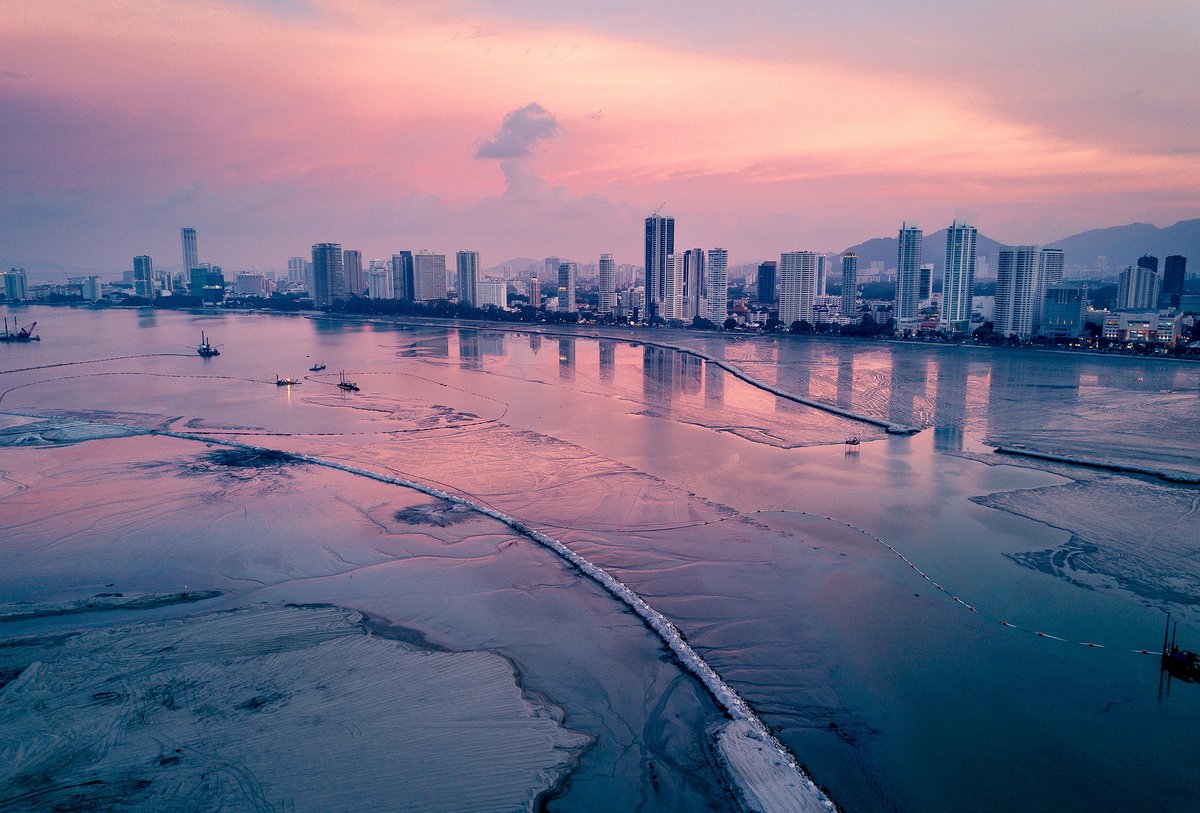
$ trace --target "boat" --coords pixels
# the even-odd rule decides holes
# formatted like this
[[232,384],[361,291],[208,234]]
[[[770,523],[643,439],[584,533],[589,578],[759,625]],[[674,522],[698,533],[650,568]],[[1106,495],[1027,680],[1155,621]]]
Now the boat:
[[316,363],[308,369],[313,372],[317,372],[322,371],[326,369],[326,365],[323,363]]
[[339,388],[346,391],[354,391],[356,392],[360,390],[359,386],[356,383],[346,380],[344,370],[341,374],[341,379],[337,386]]
[[0,341],[7,342],[21,342],[40,341],[40,336],[34,334],[33,332],[37,325],[36,321],[25,328],[18,328],[15,318],[12,329],[9,328],[7,316],[4,320],[4,327],[2,332],[0,332]]
[[197,352],[200,356],[205,358],[219,356],[220,352],[218,348],[210,343],[203,331],[201,343],[196,348]]
[[861,442],[859,438],[855,436],[850,436],[845,440],[845,445],[850,446],[859,446]]
[[302,382],[299,379],[291,377],[283,378],[279,377],[277,373],[276,384],[278,386],[289,386],[298,385]]
[[[1178,647],[1176,643],[1177,621],[1173,630],[1169,613],[1164,634],[1161,662],[1162,671],[1171,677],[1188,682],[1200,683],[1200,654]],[[1168,645],[1168,632],[1171,640]]]

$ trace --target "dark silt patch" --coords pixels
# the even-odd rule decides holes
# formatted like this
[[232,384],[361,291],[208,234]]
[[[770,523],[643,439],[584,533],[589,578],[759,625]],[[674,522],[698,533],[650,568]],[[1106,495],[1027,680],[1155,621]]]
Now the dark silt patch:
[[468,507],[440,500],[435,503],[410,507],[397,511],[394,516],[395,521],[413,525],[431,525],[439,527],[444,527],[466,521],[475,513]]

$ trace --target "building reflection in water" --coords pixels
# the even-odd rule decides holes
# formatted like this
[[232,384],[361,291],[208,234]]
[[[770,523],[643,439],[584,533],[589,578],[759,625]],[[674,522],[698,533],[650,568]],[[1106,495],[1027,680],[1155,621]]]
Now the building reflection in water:
[[889,390],[889,422],[910,427],[917,422],[915,404],[918,393],[923,397],[926,384],[926,359],[923,353],[912,352],[909,348],[892,348],[891,357],[891,372]]
[[650,346],[643,346],[643,394],[647,403],[652,404],[660,403],[669,404],[674,396],[679,375],[679,355],[676,351]]
[[609,339],[599,339],[599,372],[600,380],[607,383],[611,383],[614,379],[615,369],[615,357],[616,341]]
[[458,330],[459,355],[462,369],[480,369],[482,365],[481,356],[480,337],[478,331],[468,330]]
[[853,409],[854,363],[853,353],[843,351],[837,361],[837,397],[836,402],[838,406],[844,409]]
[[498,331],[483,331],[479,333],[479,342],[481,355],[488,356],[504,356],[506,352],[505,339],[505,334]]
[[723,404],[724,398],[725,371],[714,364],[706,363],[704,367],[704,392],[706,405],[719,406]]
[[450,335],[449,331],[442,330],[435,333],[427,339],[422,340],[421,345],[426,348],[426,352],[429,357],[446,358],[450,358]]
[[536,355],[540,351],[542,343],[542,336],[536,332],[528,334],[530,350]]
[[959,353],[951,352],[940,359],[936,366],[936,383],[934,413],[934,448],[939,451],[961,451],[964,447],[964,428],[967,418],[968,363],[959,357]]
[[704,363],[702,358],[689,354],[679,354],[681,374],[680,379],[680,388],[683,393],[689,395],[699,395],[702,389],[703,369]]
[[573,338],[559,338],[558,343],[559,371],[560,379],[569,380],[573,380],[575,375],[575,349],[576,340]]

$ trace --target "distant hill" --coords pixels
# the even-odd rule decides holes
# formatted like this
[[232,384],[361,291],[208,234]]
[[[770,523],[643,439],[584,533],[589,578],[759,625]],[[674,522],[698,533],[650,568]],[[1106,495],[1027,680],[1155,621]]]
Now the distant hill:
[[[1042,244],[1047,247],[1063,248],[1067,263],[1093,263],[1097,257],[1105,256],[1111,271],[1135,264],[1138,257],[1146,253],[1159,257],[1160,261],[1167,255],[1177,254],[1191,258],[1189,272],[1196,273],[1200,264],[1200,219],[1179,222],[1164,229],[1142,223],[1092,230]],[[897,237],[871,239],[846,249],[842,253],[853,251],[859,256],[859,267],[864,268],[872,261],[882,261],[888,269],[896,266],[898,243]],[[944,263],[946,228],[924,236],[921,261],[935,264],[940,272]],[[996,254],[1002,244],[980,233],[977,240],[977,255],[984,257]]]
[[1138,223],[1103,229],[1091,230],[1065,238],[1051,245],[1064,249],[1067,262],[1091,263],[1099,256],[1106,256],[1109,269],[1114,271],[1135,264],[1139,257],[1147,253],[1159,257],[1161,270],[1163,257],[1170,255],[1180,255],[1190,258],[1189,271],[1195,274],[1200,264],[1200,218],[1180,222],[1165,228],[1159,228],[1150,224]]

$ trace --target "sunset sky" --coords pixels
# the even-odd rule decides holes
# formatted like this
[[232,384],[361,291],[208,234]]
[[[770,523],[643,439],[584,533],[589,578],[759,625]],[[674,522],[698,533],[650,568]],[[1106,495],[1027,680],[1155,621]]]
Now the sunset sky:
[[198,228],[201,259],[232,269],[278,269],[316,242],[335,241],[375,258],[402,249],[479,250],[485,267],[514,256],[557,255],[591,263],[603,250],[639,264],[641,218],[659,206],[677,218],[677,246],[727,246],[734,264],[793,250],[836,251],[870,237],[893,235],[905,218],[933,231],[962,216],[1003,242],[1044,242],[1090,228],[1142,221],[1163,225],[1200,216],[1200,4],[1192,0],[1024,0],[976,5],[926,0],[808,3],[791,0],[745,0],[739,3],[612,0],[575,4],[537,0],[453,0],[425,4],[367,0],[38,0],[0,4],[0,262],[118,271],[146,252],[162,267],[180,264],[179,226]]

